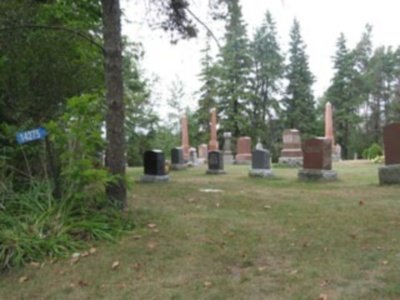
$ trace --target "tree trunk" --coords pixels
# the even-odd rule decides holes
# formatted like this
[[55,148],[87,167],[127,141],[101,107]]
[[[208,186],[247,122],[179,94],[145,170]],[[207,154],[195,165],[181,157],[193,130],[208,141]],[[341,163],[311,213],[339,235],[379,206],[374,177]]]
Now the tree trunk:
[[107,187],[107,194],[121,209],[126,208],[127,204],[126,195],[126,189],[124,181],[125,169],[125,149],[124,116],[123,87],[122,70],[122,53],[121,30],[120,16],[121,14],[119,0],[101,0],[103,13],[103,29],[105,65],[106,103],[107,107],[106,120],[106,134],[107,138],[106,159],[106,165],[111,173],[119,178]]

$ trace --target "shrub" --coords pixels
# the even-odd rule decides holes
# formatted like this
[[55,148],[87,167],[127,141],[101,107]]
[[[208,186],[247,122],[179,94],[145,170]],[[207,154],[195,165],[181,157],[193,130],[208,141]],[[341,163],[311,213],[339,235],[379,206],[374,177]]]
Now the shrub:
[[364,159],[373,159],[377,157],[382,155],[383,154],[382,149],[380,145],[376,143],[374,143],[368,148],[363,151],[362,155]]

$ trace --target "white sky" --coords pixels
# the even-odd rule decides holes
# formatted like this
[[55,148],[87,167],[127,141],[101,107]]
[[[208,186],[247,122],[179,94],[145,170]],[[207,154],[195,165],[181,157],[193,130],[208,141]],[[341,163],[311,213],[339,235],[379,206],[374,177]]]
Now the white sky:
[[[328,86],[333,75],[332,65],[332,58],[336,49],[336,42],[340,32],[344,33],[348,42],[348,46],[352,48],[360,39],[366,23],[370,23],[373,27],[372,35],[374,48],[383,45],[396,47],[400,45],[400,0],[241,0],[242,10],[244,20],[247,24],[248,37],[252,38],[255,28],[261,25],[266,11],[270,10],[276,22],[279,42],[283,51],[287,53],[289,37],[289,32],[294,18],[298,19],[300,23],[302,36],[307,46],[307,53],[309,57],[310,68],[316,78],[316,82],[313,87],[316,97],[321,96]],[[167,109],[165,101],[168,96],[168,88],[173,80],[177,78],[181,79],[185,86],[186,94],[184,106],[196,107],[197,99],[194,94],[202,84],[197,80],[201,69],[200,63],[201,55],[200,50],[205,47],[205,29],[199,25],[200,33],[199,38],[188,41],[181,41],[176,45],[171,45],[168,35],[160,30],[151,30],[146,19],[146,4],[149,0],[121,0],[126,20],[123,24],[123,34],[127,34],[131,41],[140,42],[144,45],[145,55],[142,63],[142,67],[148,76],[157,75],[160,79],[157,89],[162,98],[157,110],[165,117]],[[223,37],[224,31],[222,25],[211,22],[207,14],[207,8],[208,0],[193,0],[192,11],[210,26],[216,36]]]

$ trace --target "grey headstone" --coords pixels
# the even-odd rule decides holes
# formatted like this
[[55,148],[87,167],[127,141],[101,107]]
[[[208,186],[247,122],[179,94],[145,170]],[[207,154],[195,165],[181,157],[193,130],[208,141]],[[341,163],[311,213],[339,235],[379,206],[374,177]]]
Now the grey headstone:
[[171,150],[171,163],[174,164],[184,164],[183,150],[182,147],[176,147],[172,149]]
[[269,169],[271,168],[270,161],[270,153],[268,150],[262,149],[257,149],[253,151],[252,158],[252,169]]

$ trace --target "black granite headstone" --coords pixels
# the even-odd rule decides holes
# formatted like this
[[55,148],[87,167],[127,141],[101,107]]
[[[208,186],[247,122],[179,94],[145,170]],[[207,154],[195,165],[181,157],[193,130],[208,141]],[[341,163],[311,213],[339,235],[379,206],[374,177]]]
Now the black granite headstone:
[[270,163],[270,154],[268,150],[262,149],[257,149],[253,151],[252,158],[252,169],[269,169],[271,168]]
[[171,163],[177,165],[184,164],[183,151],[182,147],[176,147],[171,150]]
[[164,153],[160,150],[149,150],[144,153],[144,174],[147,175],[155,175],[159,176],[166,175],[165,168],[165,160]]
[[208,166],[209,170],[223,170],[224,167],[223,162],[223,156],[221,151],[210,151],[208,154]]

